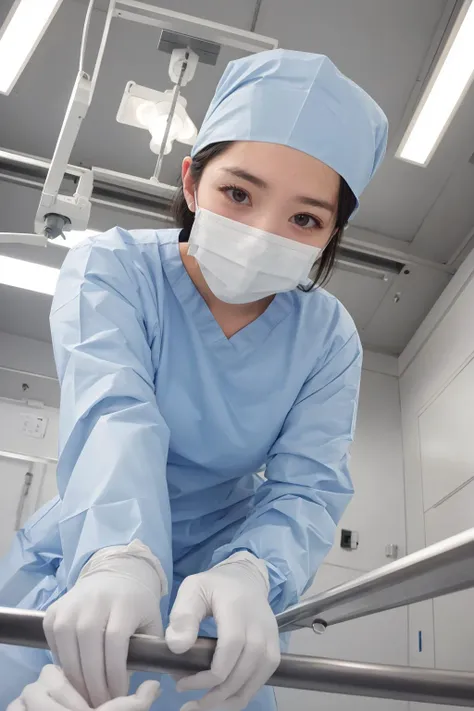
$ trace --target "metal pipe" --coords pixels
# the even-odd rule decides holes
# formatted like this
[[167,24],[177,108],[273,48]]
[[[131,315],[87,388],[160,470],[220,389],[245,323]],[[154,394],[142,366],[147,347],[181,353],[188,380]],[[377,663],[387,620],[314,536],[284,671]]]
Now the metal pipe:
[[[474,706],[474,674],[374,664],[358,663],[284,654],[279,668],[269,683],[275,686],[343,694],[462,706]],[[177,656],[170,652],[164,640],[143,635],[137,635],[131,638],[128,663],[129,669],[156,672],[193,674],[209,668],[215,647],[215,640],[200,639],[188,653]],[[47,649],[43,629],[44,613],[0,608],[0,643]]]
[[[121,210],[125,212],[153,218],[173,225],[174,221],[166,212],[176,191],[175,187],[160,183],[156,185],[145,179],[94,167],[94,185],[91,199],[92,203]],[[0,149],[0,181],[10,182],[28,187],[42,189],[50,165],[50,161],[31,156],[31,157]],[[77,179],[82,172],[77,166],[69,165],[65,174],[66,178]],[[43,244],[41,235],[29,236],[33,245]],[[43,240],[46,247],[47,240]],[[8,242],[12,242],[9,236]]]
[[79,60],[79,72],[85,72],[85,60],[87,45],[88,37],[95,0],[89,0],[89,4],[86,13],[82,36],[80,49]]
[[250,29],[250,32],[254,32],[256,28],[257,23],[260,12],[262,1],[263,0],[257,0],[254,10],[253,16]]
[[304,627],[325,626],[342,622],[390,609],[474,587],[474,567],[472,563],[474,556],[474,528],[437,543],[360,577],[310,598],[290,608],[277,616],[280,629],[285,631]]
[[111,23],[114,16],[115,8],[115,0],[109,0],[109,4],[106,17],[102,36],[91,81],[92,93],[94,93],[103,59],[109,36],[111,27]]
[[178,81],[175,86],[173,92],[172,100],[168,116],[164,134],[163,135],[159,153],[153,177],[154,181],[158,181],[161,170],[167,144],[177,104],[179,98],[183,80],[188,64],[190,53],[189,47],[186,52],[185,58],[182,64]]

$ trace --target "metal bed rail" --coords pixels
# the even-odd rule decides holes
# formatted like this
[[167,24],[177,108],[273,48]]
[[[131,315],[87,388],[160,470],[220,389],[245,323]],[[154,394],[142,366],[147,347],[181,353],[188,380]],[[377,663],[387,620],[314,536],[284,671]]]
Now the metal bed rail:
[[311,627],[318,632],[324,631],[327,626],[466,589],[474,586],[474,528],[423,549],[348,582],[309,598],[298,604],[291,607],[277,616],[280,629],[286,631],[307,627]]
[[[385,698],[469,707],[474,706],[474,674],[385,665],[360,663],[293,655],[283,655],[280,667],[268,683],[274,686],[359,696]],[[162,639],[137,634],[131,640],[128,665],[131,670],[171,673],[195,673],[209,668],[215,646],[215,640],[200,639],[189,653],[177,656],[173,654]],[[40,648],[47,648],[43,627],[43,613],[5,608],[0,608],[0,643]]]
[[[311,627],[320,633],[330,625],[465,589],[474,587],[474,528],[445,540],[351,581],[303,601],[277,616],[280,629],[286,631]],[[458,706],[474,707],[474,674],[460,672],[374,664],[284,654],[281,663],[269,685],[316,691]],[[136,634],[131,640],[128,661],[130,669],[169,673],[194,673],[209,668],[215,646],[215,640],[200,639],[189,653],[177,656],[171,653],[163,639]],[[0,607],[0,643],[47,649],[43,626],[44,613]]]

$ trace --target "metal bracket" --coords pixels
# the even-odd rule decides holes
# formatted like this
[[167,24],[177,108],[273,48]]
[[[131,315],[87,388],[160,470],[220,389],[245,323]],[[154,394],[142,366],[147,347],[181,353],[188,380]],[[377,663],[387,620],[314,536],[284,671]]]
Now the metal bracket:
[[162,30],[158,46],[158,50],[170,54],[176,49],[190,49],[197,54],[201,63],[209,65],[215,66],[217,62],[220,53],[221,45],[210,41],[201,39],[180,33],[167,30]]

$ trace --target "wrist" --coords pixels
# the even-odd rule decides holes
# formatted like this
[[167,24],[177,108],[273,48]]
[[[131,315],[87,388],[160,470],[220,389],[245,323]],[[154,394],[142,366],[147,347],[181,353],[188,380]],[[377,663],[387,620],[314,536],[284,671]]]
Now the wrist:
[[236,565],[240,565],[246,569],[248,573],[252,575],[253,578],[263,585],[265,596],[268,597],[270,586],[268,569],[265,562],[250,552],[245,550],[242,550],[235,553],[225,560],[213,567],[217,568],[232,564]]
[[160,599],[168,593],[168,585],[166,576],[159,560],[146,545],[137,539],[127,545],[107,547],[96,552],[83,567],[79,576],[79,580],[100,572],[104,572],[119,576],[138,580],[148,588],[154,595]]

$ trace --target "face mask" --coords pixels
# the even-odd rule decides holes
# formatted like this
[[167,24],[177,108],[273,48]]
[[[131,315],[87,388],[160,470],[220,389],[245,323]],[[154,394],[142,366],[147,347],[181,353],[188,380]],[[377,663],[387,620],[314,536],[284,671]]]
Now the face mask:
[[188,254],[196,258],[207,284],[217,298],[227,303],[236,304],[250,303],[280,292],[290,291],[307,282],[314,263],[322,253],[322,249],[297,242],[224,217],[202,208],[197,207],[194,221],[189,240]]

